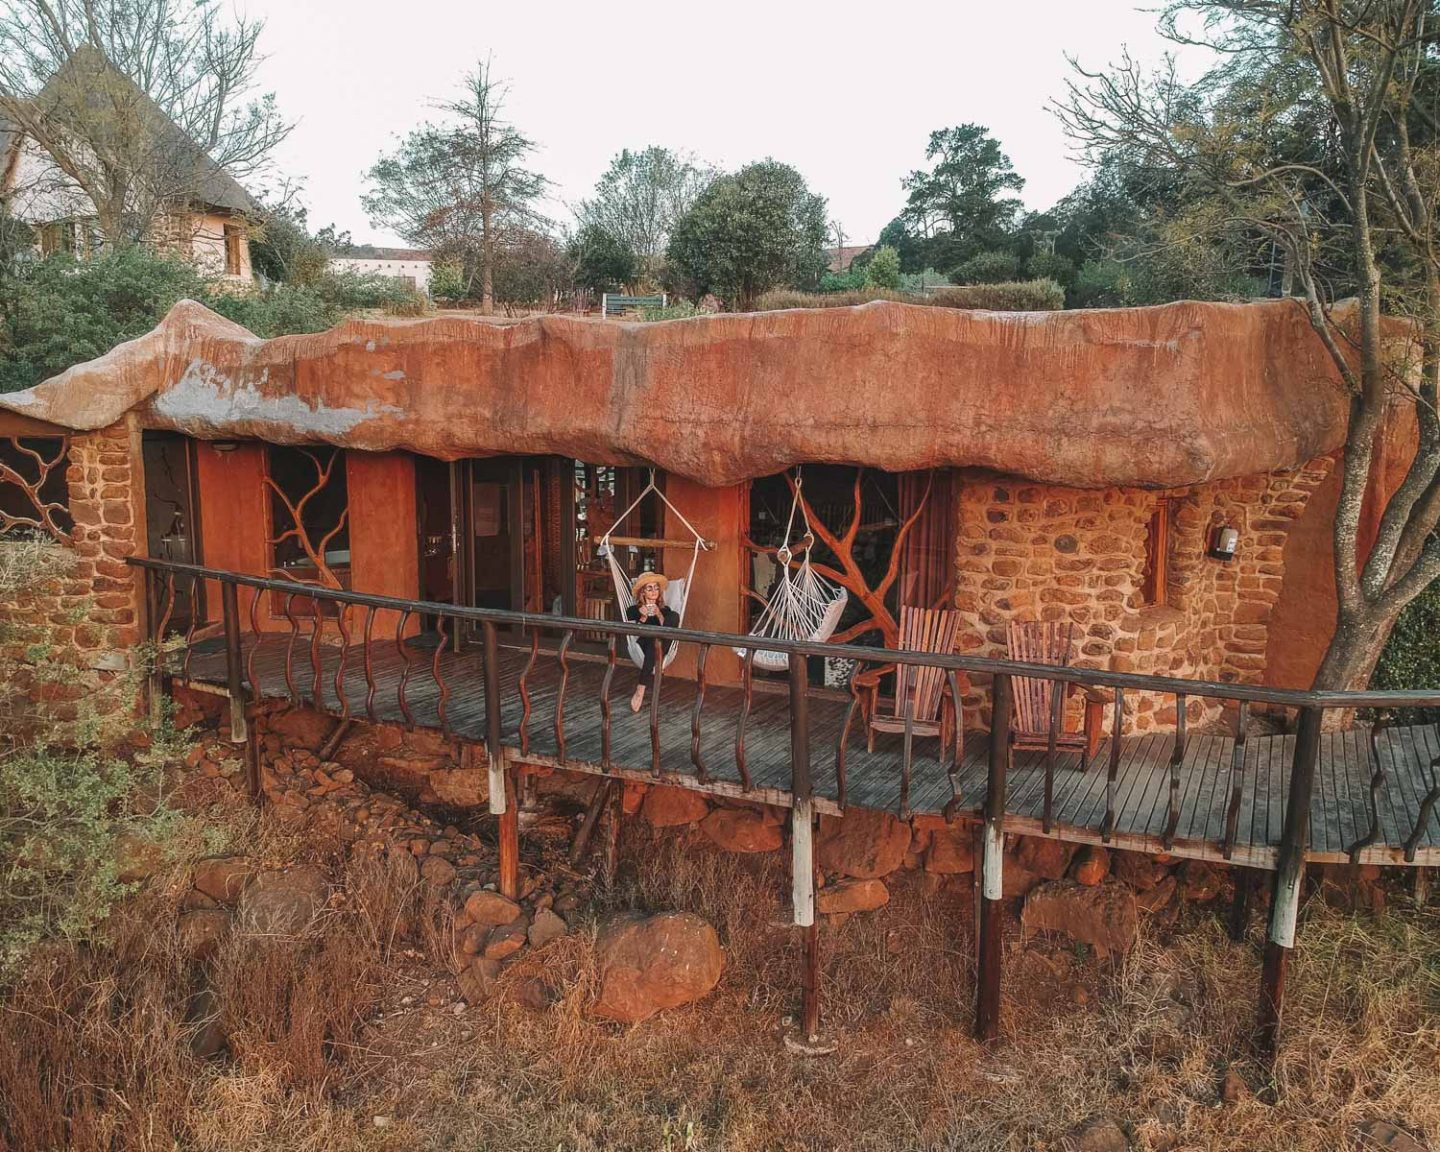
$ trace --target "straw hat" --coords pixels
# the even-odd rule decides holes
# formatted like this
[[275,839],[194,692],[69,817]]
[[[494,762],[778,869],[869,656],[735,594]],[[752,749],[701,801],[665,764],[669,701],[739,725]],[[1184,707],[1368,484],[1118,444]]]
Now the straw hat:
[[663,595],[668,585],[668,578],[662,574],[655,572],[643,572],[632,581],[632,595],[638,600],[642,588],[650,584],[654,584],[658,586],[663,597]]

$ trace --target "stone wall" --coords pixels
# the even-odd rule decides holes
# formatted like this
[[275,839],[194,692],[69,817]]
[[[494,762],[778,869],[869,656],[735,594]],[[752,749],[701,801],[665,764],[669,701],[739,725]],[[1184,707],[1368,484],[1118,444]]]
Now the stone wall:
[[[1028,484],[986,474],[964,473],[958,503],[956,605],[962,616],[961,651],[990,655],[1006,653],[1006,625],[1013,620],[1073,621],[1076,626],[1076,664],[1097,669],[1259,684],[1264,670],[1269,621],[1285,578],[1284,547],[1290,528],[1330,469],[1331,460],[1323,457],[1302,468],[1164,492],[1135,489],[1079,490]],[[1147,534],[1159,500],[1168,499],[1172,511],[1166,603],[1147,603],[1144,595]],[[1175,724],[1174,698],[1145,695],[1127,697],[1127,731],[1142,732]],[[1238,528],[1240,541],[1236,557],[1227,563],[1205,555],[1211,528],[1222,523]],[[977,680],[966,700],[966,723],[988,725],[988,687]],[[1220,707],[1192,699],[1187,719],[1196,722],[1218,721]]]
[[67,479],[69,511],[74,524],[71,541],[56,544],[54,554],[37,556],[49,576],[0,602],[0,666],[4,670],[6,710],[13,721],[28,717],[62,725],[91,715],[113,715],[133,703],[135,649],[143,637],[142,583],[124,560],[136,552],[144,533],[138,434],[122,423],[97,432],[73,435],[69,443]]

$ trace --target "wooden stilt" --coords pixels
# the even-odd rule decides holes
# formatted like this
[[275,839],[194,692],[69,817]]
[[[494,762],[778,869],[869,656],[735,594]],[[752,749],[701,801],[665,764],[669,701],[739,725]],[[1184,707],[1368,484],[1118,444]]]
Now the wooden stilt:
[[519,806],[515,801],[513,775],[513,769],[507,768],[503,771],[504,810],[499,818],[499,868],[498,887],[502,895],[513,900],[519,898]]
[[1300,713],[1277,870],[1275,874],[1262,973],[1262,983],[1255,1044],[1263,1055],[1272,1058],[1277,1048],[1281,1020],[1288,955],[1293,948],[1309,834],[1309,821],[1315,770],[1318,757],[1323,713],[1318,707],[1306,707]]
[[587,848],[601,817],[605,810],[610,790],[618,785],[616,781],[606,778],[599,778],[589,800],[581,823],[573,840],[568,859],[572,867],[577,866],[584,857]]
[[1431,883],[1431,876],[1429,867],[1422,866],[1415,868],[1413,894],[1415,904],[1422,907],[1429,903]]
[[1236,866],[1233,870],[1233,891],[1227,926],[1229,938],[1236,943],[1245,941],[1248,928],[1250,899],[1253,886],[1253,877],[1250,869]]
[[340,720],[317,754],[319,761],[331,761],[352,727],[352,721],[348,718]]
[[263,790],[261,774],[259,738],[252,718],[247,727],[247,738],[245,744],[245,763],[247,786],[250,797],[257,805],[263,801]]
[[603,867],[603,878],[607,886],[613,885],[617,872],[624,811],[624,786],[622,780],[611,781],[609,796],[607,829]]
[[996,673],[993,683],[993,713],[990,737],[988,777],[980,872],[981,889],[978,941],[975,1035],[982,1043],[991,1043],[999,1038],[1003,928],[1003,827],[1010,748],[1012,682],[1008,675]]
[[793,922],[802,932],[802,986],[801,1041],[808,1046],[818,1039],[820,1015],[820,971],[818,923],[815,912],[815,871],[813,786],[810,762],[810,730],[808,706],[808,670],[805,656],[792,652],[789,657],[789,689],[791,744],[791,787],[793,802],[791,813],[792,887]]
[[243,679],[243,664],[241,652],[240,623],[237,599],[237,585],[228,581],[222,584],[222,611],[226,658],[227,682],[227,694],[229,701],[231,743],[239,745],[247,742],[246,694]]
[[801,929],[803,942],[801,1033],[804,1043],[814,1043],[819,1035],[820,1007],[820,958],[818,922],[812,917],[811,923]]

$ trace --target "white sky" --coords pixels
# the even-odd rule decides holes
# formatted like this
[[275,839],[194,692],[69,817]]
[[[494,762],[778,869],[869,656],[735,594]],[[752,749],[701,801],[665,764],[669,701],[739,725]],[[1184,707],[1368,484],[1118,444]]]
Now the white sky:
[[535,4],[463,0],[238,0],[246,13],[266,19],[260,84],[299,125],[276,157],[281,172],[302,180],[312,228],[334,222],[360,242],[396,244],[400,239],[370,224],[359,202],[365,170],[406,131],[433,113],[430,102],[451,95],[464,71],[492,52],[496,74],[509,80],[508,118],[539,143],[532,165],[556,183],[556,216],[589,192],[615,152],[656,144],[683,149],[728,170],[768,155],[794,165],[844,226],[848,242],[872,241],[903,204],[899,178],[921,164],[930,130],[969,121],[987,125],[1027,182],[1023,197],[1028,209],[1049,208],[1084,175],[1046,103],[1062,95],[1069,52],[1092,70],[1118,58],[1123,45],[1142,60],[1157,62],[1165,46],[1154,32],[1154,15],[1128,0],[874,0],[663,3],[556,0]]

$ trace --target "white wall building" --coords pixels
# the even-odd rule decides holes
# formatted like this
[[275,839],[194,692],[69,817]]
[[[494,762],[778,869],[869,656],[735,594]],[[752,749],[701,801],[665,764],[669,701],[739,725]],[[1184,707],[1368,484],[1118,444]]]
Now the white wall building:
[[403,280],[419,291],[428,295],[431,276],[431,260],[428,251],[365,246],[350,248],[343,256],[333,257],[328,264],[332,271],[385,276]]

